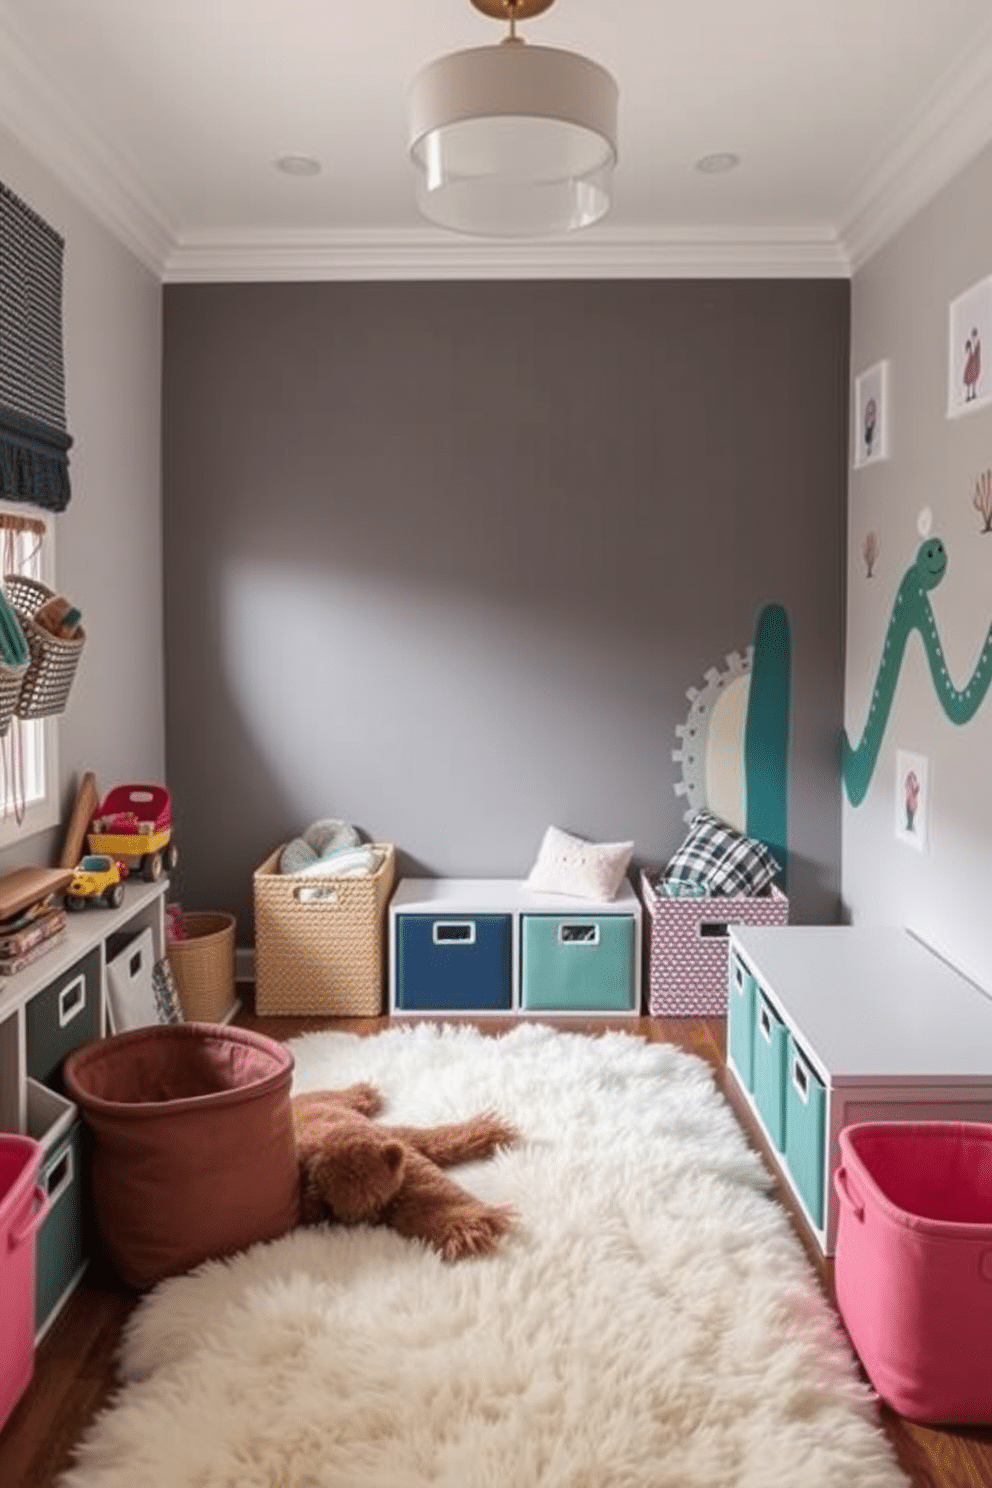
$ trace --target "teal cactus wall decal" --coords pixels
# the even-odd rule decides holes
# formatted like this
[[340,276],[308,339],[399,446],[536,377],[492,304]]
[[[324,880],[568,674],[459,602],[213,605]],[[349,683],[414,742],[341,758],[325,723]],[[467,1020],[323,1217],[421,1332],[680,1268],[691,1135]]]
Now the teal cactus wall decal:
[[963,688],[957,690],[951,682],[928,593],[944,579],[948,562],[945,547],[941,539],[928,537],[919,547],[914,561],[900,583],[886,635],[868,714],[861,740],[855,748],[850,743],[845,730],[842,735],[842,776],[849,800],[855,807],[863,801],[871,781],[889,715],[907,642],[912,631],[917,631],[924,647],[937,696],[950,722],[966,724],[978,710],[992,680],[992,628],[991,624],[973,673]]
[[768,604],[761,612],[756,626],[744,740],[746,791],[746,831],[766,844],[781,867],[776,882],[783,891],[787,888],[788,836],[787,799],[791,674],[791,638],[788,614],[780,604]]

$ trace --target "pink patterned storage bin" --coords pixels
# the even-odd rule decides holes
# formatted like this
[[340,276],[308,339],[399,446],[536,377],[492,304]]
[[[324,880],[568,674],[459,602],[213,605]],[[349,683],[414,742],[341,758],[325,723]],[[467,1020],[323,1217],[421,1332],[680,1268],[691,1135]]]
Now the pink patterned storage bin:
[[668,898],[657,895],[645,871],[641,872],[641,892],[650,923],[649,1010],[653,1016],[718,1016],[726,1014],[728,984],[727,937],[730,925],[787,925],[790,901],[774,886],[769,895]]
[[907,1121],[850,1124],[839,1135],[840,1163],[833,1176],[840,1202],[835,1259],[835,1284],[838,1307],[853,1344],[878,1395],[899,1414],[922,1423],[992,1425],[992,1125],[978,1122]]

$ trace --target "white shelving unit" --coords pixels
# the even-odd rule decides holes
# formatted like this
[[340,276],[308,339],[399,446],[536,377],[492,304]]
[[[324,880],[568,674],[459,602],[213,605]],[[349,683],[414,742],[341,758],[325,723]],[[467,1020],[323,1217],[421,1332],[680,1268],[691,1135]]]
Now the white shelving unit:
[[[37,1338],[47,1330],[84,1273],[87,1258],[80,1251],[79,1211],[84,1174],[77,1168],[79,1117],[75,1106],[58,1089],[57,1067],[71,1050],[107,1033],[107,944],[149,931],[156,960],[165,954],[164,903],[168,879],[151,883],[128,881],[120,908],[93,907],[67,915],[66,931],[56,944],[20,972],[0,979],[0,1131],[30,1134],[45,1146],[40,1179],[49,1190],[51,1208],[37,1239],[39,1286],[44,1289],[46,1275],[56,1277],[56,1294],[37,1321]],[[60,1264],[59,1248],[64,1244],[68,1254],[65,1267]]]

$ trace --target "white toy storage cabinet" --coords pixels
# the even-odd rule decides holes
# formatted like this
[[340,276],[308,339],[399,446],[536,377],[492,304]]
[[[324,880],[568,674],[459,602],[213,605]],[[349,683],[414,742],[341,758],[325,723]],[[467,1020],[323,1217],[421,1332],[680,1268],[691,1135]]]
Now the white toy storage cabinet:
[[904,930],[881,927],[753,927],[730,928],[727,1065],[768,1140],[778,1169],[794,1193],[823,1254],[834,1254],[839,1202],[832,1179],[839,1160],[839,1133],[846,1124],[907,1119],[992,1121],[992,1000]]
[[62,1093],[61,1065],[70,1052],[107,1032],[107,953],[126,955],[128,944],[149,930],[156,960],[165,954],[164,899],[168,879],[151,884],[128,881],[120,909],[93,907],[69,916],[63,938],[36,961],[14,975],[0,979],[0,1131],[28,1134],[44,1147],[38,1181],[48,1194],[50,1207],[36,1240],[35,1340],[45,1332],[80,1279],[87,1263],[85,1212],[85,1134],[78,1108]]
[[533,891],[517,880],[408,879],[401,880],[389,905],[389,967],[390,1011],[396,1013],[583,1013],[638,1014],[641,994],[641,904],[626,878],[613,901]]

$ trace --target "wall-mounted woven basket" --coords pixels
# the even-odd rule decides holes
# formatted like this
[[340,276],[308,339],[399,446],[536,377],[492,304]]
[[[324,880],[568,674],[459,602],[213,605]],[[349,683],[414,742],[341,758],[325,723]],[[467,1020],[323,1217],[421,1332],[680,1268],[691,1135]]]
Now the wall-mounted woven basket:
[[29,664],[12,665],[0,658],[0,738],[8,733],[17,706],[23,683]]
[[21,719],[35,719],[55,715],[64,711],[85,641],[85,632],[79,627],[78,636],[70,639],[55,636],[33,618],[38,609],[55,595],[53,591],[40,582],[19,574],[5,574],[3,583],[11,605],[21,625],[31,653],[31,658],[22,680],[14,712]]
[[169,939],[167,946],[168,959],[177,985],[184,1018],[188,1022],[223,1022],[231,1012],[235,1002],[235,917],[229,913],[206,911],[184,911],[183,916],[184,939]]

